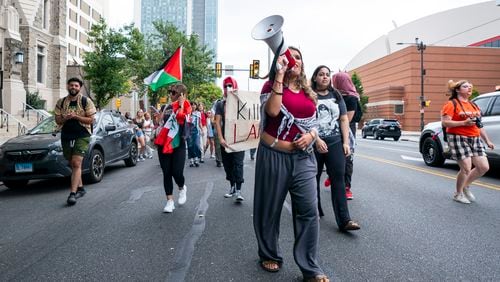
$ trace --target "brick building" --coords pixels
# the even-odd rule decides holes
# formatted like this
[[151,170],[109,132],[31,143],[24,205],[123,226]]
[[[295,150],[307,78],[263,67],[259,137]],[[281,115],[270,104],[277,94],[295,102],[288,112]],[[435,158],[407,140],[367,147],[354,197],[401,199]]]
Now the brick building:
[[[365,121],[372,118],[393,118],[399,120],[404,130],[409,130],[413,131],[420,130],[420,97],[421,93],[420,74],[420,53],[415,46],[410,46],[401,50],[352,70],[360,76],[365,92],[369,99],[367,106],[367,112],[364,116]],[[428,46],[424,53],[424,67],[426,71],[424,78],[424,94],[425,100],[431,100],[430,107],[424,107],[424,123],[440,120],[439,111],[448,98],[447,93],[447,82],[451,79],[455,80],[466,79],[473,83],[475,89],[480,93],[485,93],[494,91],[496,85],[500,84],[500,48],[466,47],[442,47]]]

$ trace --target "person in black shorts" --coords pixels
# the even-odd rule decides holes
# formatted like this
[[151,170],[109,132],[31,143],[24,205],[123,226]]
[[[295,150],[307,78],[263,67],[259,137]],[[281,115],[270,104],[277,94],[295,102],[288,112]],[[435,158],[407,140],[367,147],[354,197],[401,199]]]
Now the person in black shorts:
[[83,83],[79,78],[70,78],[67,83],[68,95],[58,100],[55,109],[55,120],[57,124],[61,129],[61,141],[64,157],[69,161],[72,170],[71,181],[71,192],[67,199],[67,204],[72,205],[76,204],[78,198],[83,196],[86,192],[83,187],[81,175],[82,171],[82,164],[84,157],[88,150],[92,128],[91,126],[94,120],[96,109],[91,99],[81,95],[80,90]]

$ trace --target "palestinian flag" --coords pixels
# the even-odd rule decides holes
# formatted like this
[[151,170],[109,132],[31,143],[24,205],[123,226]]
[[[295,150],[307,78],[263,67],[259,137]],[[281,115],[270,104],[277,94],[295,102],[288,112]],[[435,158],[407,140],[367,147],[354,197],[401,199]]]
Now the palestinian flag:
[[164,154],[168,154],[172,153],[175,148],[179,147],[180,143],[180,138],[179,125],[176,119],[175,114],[172,114],[161,129],[160,132],[155,140],[155,144],[163,147],[162,152]]
[[182,46],[175,51],[173,55],[166,60],[159,69],[146,78],[144,80],[144,84],[149,85],[152,91],[156,91],[162,87],[178,82],[182,80]]

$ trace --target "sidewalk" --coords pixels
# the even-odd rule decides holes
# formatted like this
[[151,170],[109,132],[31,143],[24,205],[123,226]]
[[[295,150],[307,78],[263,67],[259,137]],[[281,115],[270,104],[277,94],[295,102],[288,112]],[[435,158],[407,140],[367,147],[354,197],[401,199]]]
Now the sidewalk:
[[421,132],[419,131],[402,131],[402,134],[400,140],[405,141],[417,142],[418,144],[420,136]]

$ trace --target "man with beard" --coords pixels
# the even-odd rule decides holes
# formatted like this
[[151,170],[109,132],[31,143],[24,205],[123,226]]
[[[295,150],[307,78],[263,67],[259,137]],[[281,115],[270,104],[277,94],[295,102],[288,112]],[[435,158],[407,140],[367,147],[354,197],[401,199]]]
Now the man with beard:
[[86,192],[83,187],[81,175],[82,169],[82,162],[88,148],[92,131],[92,126],[96,109],[91,99],[84,97],[80,93],[80,89],[83,83],[79,78],[70,78],[67,82],[68,95],[58,100],[55,109],[55,120],[57,125],[61,127],[61,142],[64,156],[69,162],[72,170],[71,183],[71,191],[67,201],[68,206],[76,204],[77,198],[84,196]]

